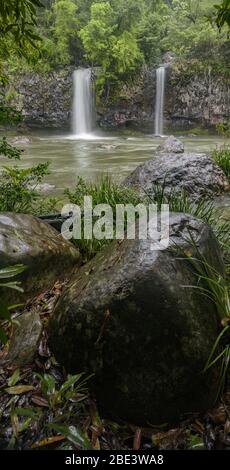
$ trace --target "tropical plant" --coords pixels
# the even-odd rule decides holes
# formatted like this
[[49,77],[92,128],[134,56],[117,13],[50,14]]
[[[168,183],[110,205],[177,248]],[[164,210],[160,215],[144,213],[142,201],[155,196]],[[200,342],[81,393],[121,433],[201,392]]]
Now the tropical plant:
[[222,329],[215,342],[211,351],[204,369],[204,373],[221,360],[219,388],[218,389],[217,398],[223,390],[230,359],[230,309],[229,284],[224,274],[216,270],[201,253],[191,233],[190,238],[191,246],[194,251],[194,255],[183,253],[184,258],[189,261],[197,278],[197,284],[190,286],[183,286],[187,288],[192,288],[197,290],[214,304],[219,318],[220,326]]
[[229,136],[230,138],[230,120],[223,122],[217,124],[216,128],[218,133],[223,136],[228,138]]
[[224,25],[228,25],[226,26],[230,27],[230,0],[223,0],[221,4],[219,5],[215,5],[216,11],[217,9],[217,14],[216,21],[219,28],[220,29],[224,27]]
[[[46,374],[36,374],[37,390],[36,402],[38,406],[28,407],[13,407],[11,413],[12,431],[12,435],[8,446],[14,448],[17,440],[22,433],[29,432],[30,426],[34,427],[43,423],[43,438],[39,441],[35,441],[31,448],[39,449],[54,443],[58,444],[64,440],[68,440],[70,448],[79,449],[93,449],[86,431],[79,427],[80,416],[85,414],[85,403],[88,398],[88,393],[87,384],[91,376],[86,377],[85,374],[69,375],[65,381],[60,385],[56,380],[52,374],[44,373]],[[29,385],[20,384],[21,379],[19,370],[17,369],[7,382],[4,391],[11,395],[19,393],[27,392],[35,388]],[[49,418],[47,421],[47,409],[49,413]],[[57,434],[54,438],[53,433]]]
[[[93,207],[100,204],[108,204],[113,210],[114,230],[115,232],[116,214],[116,204],[132,204],[135,206],[142,202],[143,198],[137,194],[134,190],[122,187],[112,182],[110,176],[104,176],[96,183],[86,182],[83,178],[78,178],[76,186],[74,190],[66,189],[63,193],[67,196],[70,203],[77,205],[83,209],[84,201],[84,197],[88,196],[92,197],[92,201]],[[79,240],[75,240],[76,245],[79,247],[86,260],[91,258],[106,245],[111,241],[105,239],[101,240],[98,240],[94,238],[91,240],[87,240],[83,239]],[[82,215],[82,225],[84,221]]]
[[226,144],[219,147],[218,147],[212,151],[212,157],[217,164],[218,164],[225,174],[230,182],[230,145]]
[[[33,212],[33,207],[40,196],[36,189],[38,184],[40,184],[43,179],[48,173],[49,162],[36,165],[29,168],[21,169],[17,166],[3,166],[0,183],[0,211],[11,211],[24,213]],[[4,136],[0,141],[0,154],[8,158],[9,159],[20,160],[22,151],[8,143]]]

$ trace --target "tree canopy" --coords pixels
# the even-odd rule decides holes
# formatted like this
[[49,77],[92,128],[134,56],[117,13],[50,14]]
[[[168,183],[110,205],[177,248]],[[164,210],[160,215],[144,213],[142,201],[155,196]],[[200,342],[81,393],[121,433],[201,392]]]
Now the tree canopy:
[[[228,68],[229,56],[228,27],[230,23],[230,0],[168,0],[7,0],[0,3],[0,32],[2,43],[0,60],[2,64],[5,60],[7,68],[12,70],[29,67],[26,62],[30,58],[30,67],[43,71],[57,69],[67,65],[76,66],[87,65],[101,68],[101,74],[98,80],[99,91],[107,93],[111,86],[131,79],[143,64],[155,65],[161,62],[165,52],[170,51],[175,53],[179,60],[184,61],[194,60],[202,66],[210,65],[217,69]],[[18,58],[25,55],[26,59]],[[37,42],[40,38],[39,47]]]

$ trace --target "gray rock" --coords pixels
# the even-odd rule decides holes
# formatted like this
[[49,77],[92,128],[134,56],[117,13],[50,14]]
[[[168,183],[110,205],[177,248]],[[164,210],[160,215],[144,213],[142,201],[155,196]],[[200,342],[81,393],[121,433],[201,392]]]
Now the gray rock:
[[34,311],[25,312],[17,318],[17,321],[13,329],[13,332],[10,343],[9,350],[5,359],[4,358],[4,363],[8,363],[13,364],[19,367],[23,367],[27,365],[32,363],[36,354],[37,349],[41,335],[42,331],[42,324],[38,312]]
[[184,146],[183,142],[182,142],[174,137],[175,136],[169,136],[164,142],[164,143],[157,147],[156,151],[158,152],[169,153],[184,153]]
[[172,191],[176,194],[186,191],[191,200],[197,201],[204,197],[210,198],[223,193],[229,189],[229,184],[226,177],[223,172],[207,154],[190,154],[192,153],[177,154],[161,154],[139,166],[126,178],[123,184],[128,187],[132,187],[142,193],[154,196],[156,185],[162,185],[165,189],[165,193],[171,193]]
[[117,147],[116,145],[106,144],[102,144],[97,147],[98,149],[111,150],[116,149]]
[[28,267],[26,271],[21,274],[17,280],[21,280],[24,294],[8,289],[1,289],[1,297],[12,303],[12,299],[17,302],[25,299],[43,290],[51,287],[57,279],[62,279],[69,276],[73,269],[81,264],[81,258],[79,252],[71,243],[66,241],[62,237],[56,230],[37,218],[29,215],[9,213],[0,213],[0,263],[1,267],[9,266],[17,264],[22,264]]
[[[41,184],[36,184],[36,191],[39,192],[45,193],[49,193],[55,190],[55,185],[47,183],[39,183]],[[35,185],[31,184],[30,183],[27,187],[30,189],[34,190]]]
[[75,275],[64,292],[56,307],[49,327],[50,345],[57,359],[70,372],[76,373],[81,371],[94,372],[95,376],[92,386],[102,413],[140,424],[158,424],[175,420],[183,413],[207,410],[214,402],[218,381],[218,372],[214,366],[206,375],[201,373],[205,365],[219,330],[216,309],[213,303],[195,289],[183,286],[194,286],[198,281],[189,262],[181,259],[181,249],[194,253],[194,249],[187,240],[191,233],[201,253],[211,265],[222,273],[223,267],[219,246],[210,228],[201,221],[188,215],[178,214],[171,214],[170,231],[170,247],[164,251],[152,251],[152,240],[125,240],[121,242],[114,242]]
[[31,143],[31,139],[25,136],[17,136],[19,137],[15,137],[12,141],[12,144],[17,145],[17,144],[24,145],[29,144]]

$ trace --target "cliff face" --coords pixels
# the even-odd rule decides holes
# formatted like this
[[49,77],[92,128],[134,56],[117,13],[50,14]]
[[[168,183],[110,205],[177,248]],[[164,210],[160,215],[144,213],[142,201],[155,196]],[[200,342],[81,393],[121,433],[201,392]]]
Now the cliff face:
[[21,74],[17,77],[13,76],[11,83],[14,90],[11,102],[16,108],[22,112],[23,120],[29,127],[34,127],[61,128],[69,126],[71,114],[72,100],[72,74],[73,70],[70,67],[62,70],[43,74],[35,73],[29,73]]
[[173,68],[168,70],[168,77],[166,89],[166,93],[165,114],[166,118],[173,128],[189,128],[198,126],[211,127],[230,118],[230,81],[225,78],[216,75],[212,73],[211,69],[199,74],[194,74],[190,76],[180,76]]
[[[182,75],[171,66],[167,73],[167,78],[165,100],[165,124],[170,129],[189,129],[200,126],[209,127],[230,118],[230,82],[212,74],[211,70],[204,73]],[[14,92],[11,101],[22,112],[25,123],[32,127],[68,128],[70,124],[72,101],[72,68],[67,68],[63,70],[44,74],[32,73],[23,74],[13,78],[13,86]],[[107,129],[115,129],[121,127],[131,127],[152,132],[154,127],[156,84],[156,69],[145,69],[139,77],[132,83],[125,86],[117,99],[111,104],[100,104],[97,108],[97,120],[100,127]]]

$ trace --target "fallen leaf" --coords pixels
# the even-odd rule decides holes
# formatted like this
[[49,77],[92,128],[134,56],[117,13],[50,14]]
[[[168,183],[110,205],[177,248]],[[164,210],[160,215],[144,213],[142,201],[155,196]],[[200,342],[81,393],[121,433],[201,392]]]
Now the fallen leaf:
[[225,434],[230,434],[230,421],[228,418],[225,424],[224,430]]
[[36,396],[34,395],[31,399],[32,402],[38,406],[43,407],[49,407],[48,401],[42,397],[38,396]]
[[135,432],[134,438],[133,449],[134,450],[139,450],[141,446],[142,430],[141,428],[137,428]]
[[62,441],[66,439],[65,436],[59,435],[58,436],[54,436],[40,441],[40,442],[33,444],[32,447],[33,449],[38,448],[44,447],[52,444],[58,442]]
[[34,390],[34,387],[29,385],[17,385],[19,386],[14,386],[6,388],[5,387],[5,391],[9,394],[14,395],[18,395],[30,392],[30,391]]

